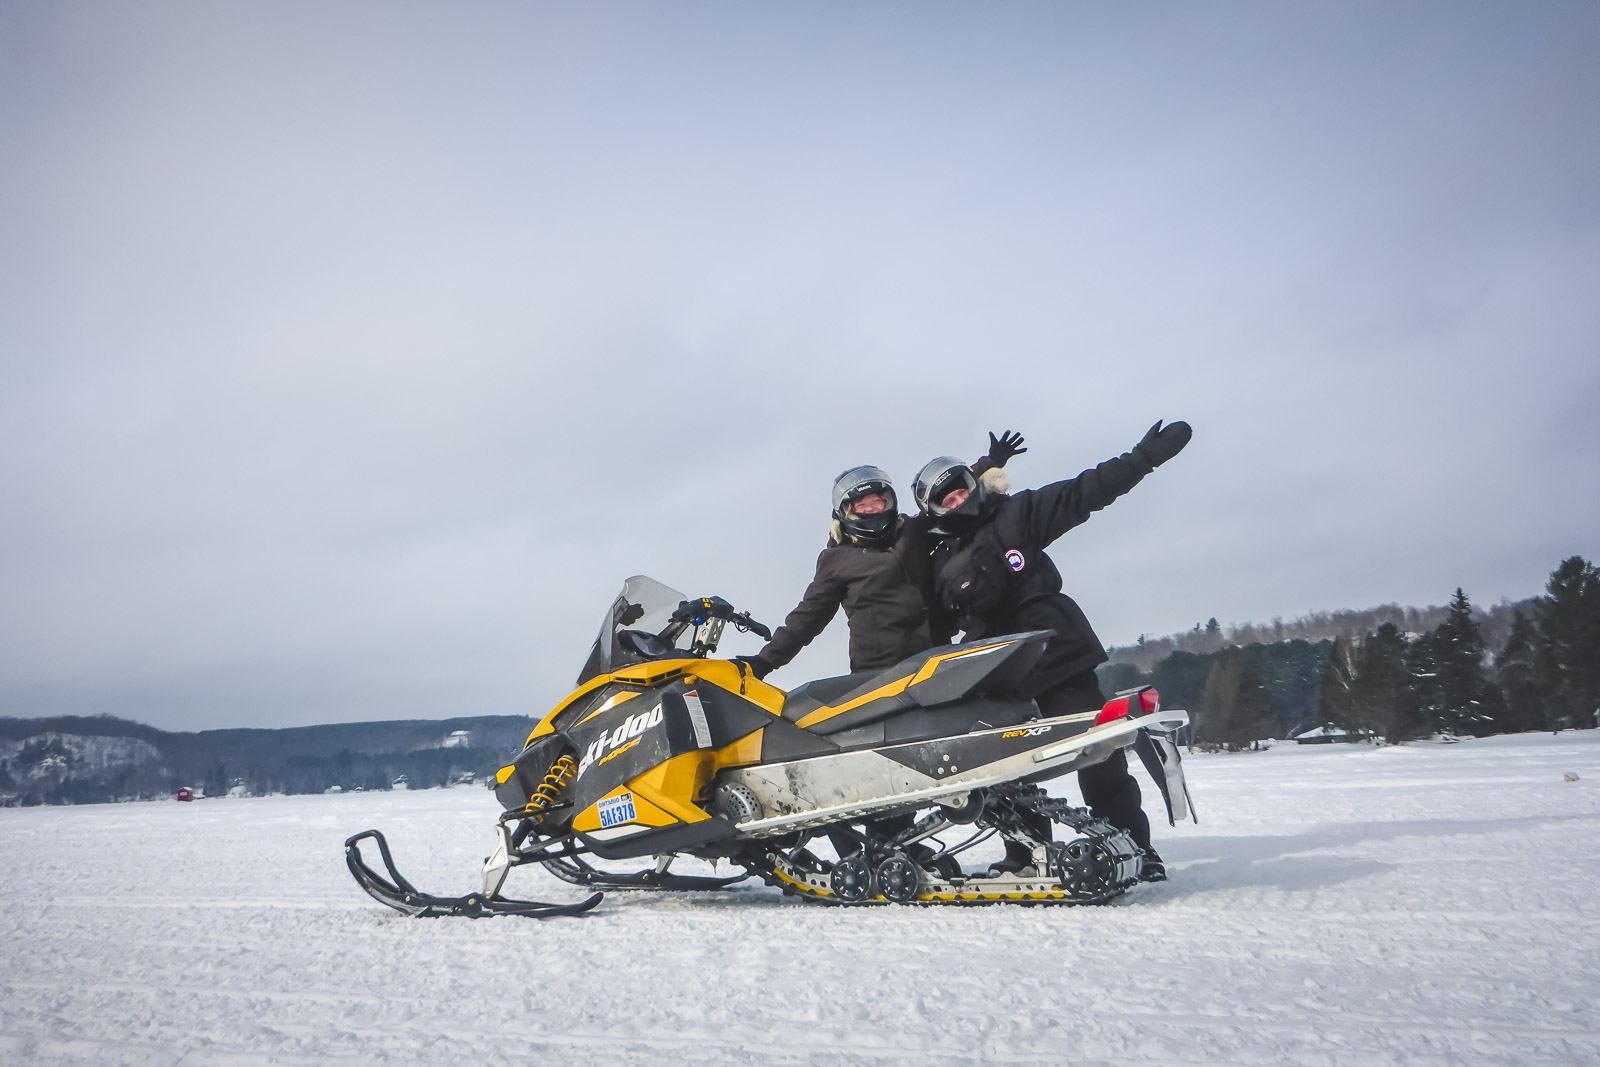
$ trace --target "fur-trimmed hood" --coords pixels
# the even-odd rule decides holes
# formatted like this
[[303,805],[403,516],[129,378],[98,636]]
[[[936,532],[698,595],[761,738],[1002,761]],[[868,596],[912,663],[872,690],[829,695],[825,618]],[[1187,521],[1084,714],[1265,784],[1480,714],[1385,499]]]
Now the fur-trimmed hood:
[[993,467],[984,472],[978,479],[989,493],[1000,496],[1005,496],[1009,495],[1011,484],[1008,476],[1003,468]]

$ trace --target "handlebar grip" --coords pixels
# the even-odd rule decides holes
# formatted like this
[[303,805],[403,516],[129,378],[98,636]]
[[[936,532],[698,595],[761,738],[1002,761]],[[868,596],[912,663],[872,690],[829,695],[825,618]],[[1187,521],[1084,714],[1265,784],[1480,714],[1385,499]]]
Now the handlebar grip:
[[720,597],[708,597],[683,601],[669,618],[673,622],[702,620],[709,618],[718,618],[755,633],[765,640],[771,640],[772,630],[751,618],[748,612],[736,613],[731,605]]

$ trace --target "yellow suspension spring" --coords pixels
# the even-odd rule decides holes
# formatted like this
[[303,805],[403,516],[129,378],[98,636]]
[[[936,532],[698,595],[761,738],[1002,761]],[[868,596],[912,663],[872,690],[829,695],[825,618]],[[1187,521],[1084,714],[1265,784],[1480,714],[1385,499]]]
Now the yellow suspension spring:
[[564,787],[571,779],[576,769],[576,763],[570,755],[563,755],[555,763],[534,792],[525,808],[525,814],[536,816],[535,821],[539,820],[556,801]]

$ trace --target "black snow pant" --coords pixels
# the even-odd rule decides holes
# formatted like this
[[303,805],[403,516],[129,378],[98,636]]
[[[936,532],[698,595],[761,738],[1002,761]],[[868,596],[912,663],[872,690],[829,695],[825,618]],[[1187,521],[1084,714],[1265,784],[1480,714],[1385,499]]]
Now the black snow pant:
[[[1125,749],[1119,748],[1110,759],[1077,772],[1079,785],[1085,802],[1093,815],[1128,833],[1142,849],[1152,853],[1149,819],[1142,809],[1142,795],[1138,782],[1129,772]],[[1035,696],[1044,718],[1096,710],[1103,706],[1104,698],[1092,669]]]

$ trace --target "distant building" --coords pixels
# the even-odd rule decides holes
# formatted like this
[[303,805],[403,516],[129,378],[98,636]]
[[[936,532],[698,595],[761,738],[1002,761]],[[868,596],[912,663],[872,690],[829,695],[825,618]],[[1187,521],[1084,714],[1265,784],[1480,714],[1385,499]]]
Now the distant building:
[[330,786],[324,790],[324,794],[338,794],[343,792],[342,787],[336,784]]
[[471,732],[466,730],[454,731],[440,743],[442,748],[466,748],[471,746]]
[[195,798],[194,790],[189,787],[180,787],[176,792],[176,800],[182,802],[192,802]]
[[1319,744],[1349,742],[1353,742],[1361,739],[1359,735],[1352,734],[1340,728],[1327,726],[1320,726],[1295,735],[1292,739],[1298,744]]
[[409,790],[409,780],[407,776],[403,774],[393,780],[391,787],[394,790]]

